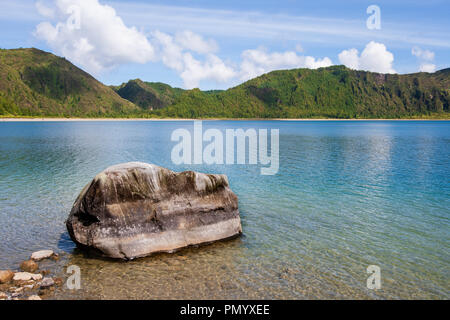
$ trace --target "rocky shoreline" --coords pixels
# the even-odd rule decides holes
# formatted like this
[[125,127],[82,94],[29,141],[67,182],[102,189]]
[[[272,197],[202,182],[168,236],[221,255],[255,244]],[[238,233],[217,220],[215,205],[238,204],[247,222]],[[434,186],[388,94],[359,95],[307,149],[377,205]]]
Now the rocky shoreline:
[[0,270],[0,300],[42,300],[51,297],[57,286],[62,286],[63,282],[62,278],[52,277],[49,270],[38,270],[40,269],[39,265],[41,261],[49,259],[55,261],[59,260],[59,255],[51,250],[43,250],[32,253],[29,260],[23,261],[17,271],[9,270]]

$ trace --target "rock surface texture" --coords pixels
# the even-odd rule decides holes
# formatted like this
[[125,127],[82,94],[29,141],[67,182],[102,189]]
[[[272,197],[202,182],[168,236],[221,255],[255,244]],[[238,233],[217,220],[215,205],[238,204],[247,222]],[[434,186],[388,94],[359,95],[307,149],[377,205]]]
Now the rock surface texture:
[[241,223],[238,208],[238,198],[231,190],[226,176],[200,173],[189,171],[179,173],[151,164],[132,162],[110,167],[96,176],[91,183],[84,188],[74,204],[66,223],[71,239],[79,245],[98,249],[106,256],[114,258],[131,259],[148,255],[155,252],[167,252],[187,246],[211,242],[236,236],[242,233]]

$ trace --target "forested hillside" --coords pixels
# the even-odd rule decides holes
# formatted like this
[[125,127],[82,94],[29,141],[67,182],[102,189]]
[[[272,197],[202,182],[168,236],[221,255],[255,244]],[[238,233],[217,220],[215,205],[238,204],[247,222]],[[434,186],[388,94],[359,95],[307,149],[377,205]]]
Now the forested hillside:
[[136,79],[118,86],[107,87],[65,59],[37,49],[16,49],[12,50],[0,50],[0,117],[36,116],[59,117],[137,117],[204,118],[449,118],[450,68],[433,73],[397,74],[382,74],[351,70],[343,66],[335,66],[313,70],[307,69],[279,70],[271,72],[224,91],[219,90],[205,91],[174,88],[164,83],[146,82]]

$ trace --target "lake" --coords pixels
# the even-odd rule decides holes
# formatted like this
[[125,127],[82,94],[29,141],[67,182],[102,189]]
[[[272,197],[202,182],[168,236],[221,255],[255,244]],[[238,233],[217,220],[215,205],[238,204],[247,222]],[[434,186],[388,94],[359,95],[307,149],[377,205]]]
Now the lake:
[[[175,165],[171,159],[172,142],[171,135],[174,130],[184,128],[192,131],[193,121],[63,121],[59,122],[0,122],[0,269],[15,268],[35,250],[52,249],[61,254],[61,260],[47,266],[64,276],[66,266],[77,265],[81,271],[81,290],[59,289],[55,298],[82,299],[332,299],[450,299],[450,293],[450,121],[203,121],[203,129],[279,129],[279,169],[277,175],[261,175],[259,165]],[[99,172],[111,165],[131,161],[152,163],[177,171],[189,170],[227,174],[232,189],[238,196],[243,229],[243,237],[209,245],[184,249],[171,254],[165,253],[127,262],[104,259],[79,251],[69,238],[64,223],[77,196],[85,185]],[[368,265],[380,266],[381,274],[381,290],[367,289]]]

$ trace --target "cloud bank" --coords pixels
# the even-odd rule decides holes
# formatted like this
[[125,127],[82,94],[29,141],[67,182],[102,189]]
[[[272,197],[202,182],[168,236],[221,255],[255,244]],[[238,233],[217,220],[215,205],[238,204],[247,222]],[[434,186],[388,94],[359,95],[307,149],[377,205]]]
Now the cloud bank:
[[36,2],[37,10],[47,18],[53,13],[59,21],[54,25],[49,22],[43,22],[37,25],[35,35],[40,39],[45,40],[54,51],[79,64],[90,72],[97,74],[106,69],[110,69],[120,64],[129,62],[144,63],[154,60],[154,48],[144,34],[133,27],[127,27],[111,6],[99,4],[98,0],[55,0],[55,9],[46,7],[40,2]]

